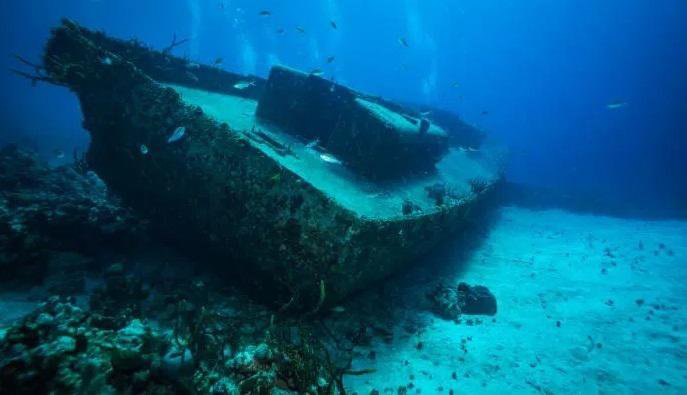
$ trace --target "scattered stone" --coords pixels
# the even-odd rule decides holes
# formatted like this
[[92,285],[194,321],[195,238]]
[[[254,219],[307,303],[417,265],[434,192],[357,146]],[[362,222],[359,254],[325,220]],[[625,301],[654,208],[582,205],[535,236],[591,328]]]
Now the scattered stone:
[[[456,288],[442,284],[438,284],[427,296],[432,302],[434,311],[442,317],[449,319],[457,320],[461,314],[488,315],[495,315],[497,311],[497,304],[494,296],[485,286],[471,286],[461,281]],[[471,325],[475,322],[468,320],[467,324]]]
[[463,314],[495,315],[497,311],[497,305],[495,297],[486,287],[478,285],[476,286],[470,286],[465,283],[460,283],[458,286],[458,300]]

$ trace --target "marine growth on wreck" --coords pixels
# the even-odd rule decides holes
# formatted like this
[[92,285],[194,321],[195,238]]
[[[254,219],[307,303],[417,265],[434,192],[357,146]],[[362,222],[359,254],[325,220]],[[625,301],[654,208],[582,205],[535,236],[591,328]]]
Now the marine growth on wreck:
[[[562,184],[578,172],[543,161],[546,143],[552,153],[569,142],[507,128],[521,121],[536,130],[543,118],[524,102],[554,84],[521,58],[546,48],[578,49],[575,40],[551,44],[552,27],[531,46],[515,34],[492,36],[468,47],[480,30],[464,15],[487,12],[471,5],[409,1],[385,7],[370,1],[364,18],[347,18],[349,5],[333,0],[274,6],[269,2],[222,1],[185,2],[184,25],[159,40],[176,18],[177,3],[148,14],[155,1],[126,9],[132,25],[144,14],[148,43],[87,13],[75,19],[50,17],[54,23],[36,50],[14,51],[9,75],[22,87],[13,96],[60,97],[53,105],[54,124],[78,117],[83,145],[49,147],[52,139],[7,122],[11,139],[0,133],[0,394],[296,394],[675,393],[687,392],[684,300],[686,277],[687,224],[681,216],[618,202],[597,193],[511,179],[511,175],[554,173]],[[635,101],[618,94],[591,112],[578,109],[574,116],[592,125],[597,116],[619,116],[636,106]],[[114,12],[105,19],[114,21],[119,5],[93,0],[87,7]],[[519,86],[506,75],[529,77],[532,91],[509,91]],[[529,111],[487,103],[496,96],[507,97]],[[509,23],[485,13],[481,24]],[[518,52],[501,48],[511,40],[519,43]],[[215,30],[235,32],[229,37],[202,33]],[[523,31],[558,18],[541,18]],[[516,146],[510,152],[494,133]],[[364,65],[370,78],[354,78]],[[582,157],[580,148],[570,145],[570,155]],[[359,35],[368,28],[376,37]]]

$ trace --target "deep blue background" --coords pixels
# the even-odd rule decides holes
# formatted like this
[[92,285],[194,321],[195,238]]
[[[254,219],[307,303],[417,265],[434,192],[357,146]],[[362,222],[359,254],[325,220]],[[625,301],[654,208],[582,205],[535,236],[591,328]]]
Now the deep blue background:
[[[56,147],[71,153],[71,147],[86,145],[86,133],[81,130],[78,103],[67,90],[43,85],[33,89],[24,81],[6,71],[17,65],[10,55],[15,52],[37,60],[50,29],[64,16],[119,37],[136,37],[158,48],[168,45],[173,34],[194,39],[176,52],[206,63],[222,56],[225,68],[265,75],[270,65],[276,62],[304,69],[323,68],[328,76],[366,91],[396,99],[431,104],[453,110],[511,147],[512,154],[508,176],[514,181],[575,191],[588,191],[657,207],[687,207],[687,1],[607,0],[463,0],[295,0],[291,1],[221,0],[164,1],[104,0],[18,1],[3,0],[0,5],[0,79],[2,99],[0,141],[17,140],[32,144],[48,155]],[[605,105],[616,100],[627,102],[627,107],[609,111]],[[269,18],[256,15],[265,8],[273,13]],[[407,48],[398,43],[401,36],[410,44]],[[325,63],[327,56],[337,56],[332,64]],[[296,25],[306,29],[304,34],[296,32]],[[339,29],[332,29],[330,20],[335,20]]]

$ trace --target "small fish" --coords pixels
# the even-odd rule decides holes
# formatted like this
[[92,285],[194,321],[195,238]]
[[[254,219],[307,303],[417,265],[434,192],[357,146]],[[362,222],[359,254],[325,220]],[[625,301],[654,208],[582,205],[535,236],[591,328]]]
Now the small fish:
[[431,111],[423,111],[425,112],[420,112],[420,114],[422,117],[426,117],[430,115],[431,115]]
[[55,149],[54,151],[53,149],[53,153],[57,159],[63,159],[65,156],[65,154],[63,150],[59,149]]
[[333,156],[325,153],[321,154],[320,155],[320,159],[328,163],[340,165],[342,162]]
[[488,115],[489,113],[490,112],[485,110],[481,112],[481,115]]
[[317,68],[314,68],[310,73],[310,75],[318,76],[322,76],[324,73],[321,69]]
[[285,33],[285,29],[283,28],[278,28],[276,31],[277,34],[282,35]]
[[167,142],[168,144],[176,142],[182,139],[185,135],[186,129],[184,126],[181,126],[176,128],[172,134],[168,137]]
[[147,155],[149,153],[149,149],[148,148],[145,144],[141,144],[139,147],[139,150],[142,155]]
[[267,17],[272,15],[271,11],[267,10],[263,10],[259,12],[259,16]]
[[243,90],[256,85],[254,81],[240,81],[233,85],[234,88],[239,90]]
[[310,149],[311,149],[318,145],[320,141],[318,140],[320,139],[316,139],[310,142],[305,145],[305,148]]
[[109,66],[113,64],[113,61],[111,57],[107,56],[103,58],[102,58],[101,62],[104,66],[105,65]]
[[341,306],[336,306],[331,309],[331,311],[334,313],[342,313],[346,311],[345,307]]
[[222,64],[223,62],[223,58],[219,57],[218,58],[217,57],[213,63],[213,65],[218,66]]
[[298,32],[303,34],[304,32],[305,34],[305,30],[302,26],[298,26],[294,29]]
[[335,56],[329,56],[326,60],[327,64],[331,64],[336,58]]
[[331,20],[330,23],[331,27],[336,30],[337,28],[338,30],[338,27],[335,21],[333,20]]
[[461,85],[457,82],[453,82],[451,85],[452,88],[457,88]]
[[615,101],[606,105],[606,108],[610,110],[613,110],[623,108],[623,107],[627,106],[627,102]]
[[196,70],[200,68],[200,65],[198,63],[190,62],[192,63],[188,63],[187,68],[189,69]]
[[398,40],[399,43],[405,47],[409,47],[409,45],[407,41],[404,37],[400,37]]

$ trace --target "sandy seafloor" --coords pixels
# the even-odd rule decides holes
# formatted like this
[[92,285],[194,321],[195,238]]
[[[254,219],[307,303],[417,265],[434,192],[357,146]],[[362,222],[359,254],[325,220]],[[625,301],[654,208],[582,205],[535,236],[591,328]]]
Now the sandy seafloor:
[[[497,210],[493,224],[475,237],[456,241],[453,246],[436,253],[434,257],[419,261],[402,275],[385,281],[367,294],[360,295],[324,319],[335,330],[338,324],[362,321],[377,327],[371,346],[357,347],[352,369],[375,369],[372,373],[345,377],[345,384],[349,392],[365,395],[376,389],[381,394],[397,394],[400,386],[409,394],[656,394],[687,394],[687,221],[654,221],[575,214],[558,210],[534,211],[522,208],[506,207]],[[495,317],[465,316],[460,324],[433,315],[426,293],[439,281],[453,285],[460,281],[488,286],[498,299],[498,312]],[[0,329],[32,310],[37,302],[27,300],[27,294],[3,293],[0,297]]]
[[[575,214],[559,210],[535,211],[519,208],[505,207],[500,210],[494,224],[480,244],[467,256],[449,256],[442,270],[433,266],[424,274],[412,271],[403,282],[410,288],[403,287],[398,302],[403,305],[405,320],[427,323],[417,334],[395,336],[390,343],[374,342],[374,358],[362,354],[355,360],[354,368],[376,368],[376,373],[347,377],[346,385],[359,394],[369,394],[373,388],[382,393],[397,393],[397,387],[412,384],[406,393],[501,394],[505,393],[544,394],[687,394],[687,221],[648,221]],[[483,317],[480,325],[458,324],[438,318],[419,308],[429,285],[438,276],[444,276],[443,280],[487,285],[496,296],[499,310],[494,320]],[[404,333],[400,326],[394,333]]]

